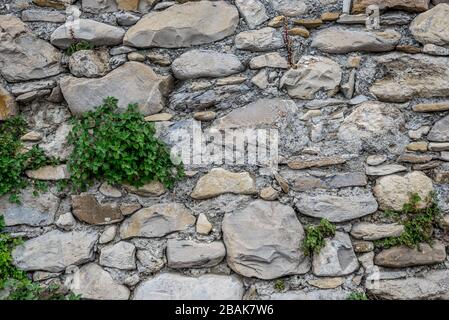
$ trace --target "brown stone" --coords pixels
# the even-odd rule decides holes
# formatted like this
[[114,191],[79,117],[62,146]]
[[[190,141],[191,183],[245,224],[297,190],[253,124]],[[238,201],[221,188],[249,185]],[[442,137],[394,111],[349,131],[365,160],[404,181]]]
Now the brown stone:
[[326,188],[327,186],[323,181],[318,178],[310,176],[303,176],[296,178],[293,185],[293,189],[296,191],[304,192],[305,191],[312,190],[318,188]]
[[33,3],[39,6],[45,7],[49,7],[57,9],[64,9],[67,4],[69,4],[74,1],[66,0],[33,0]]
[[434,169],[440,166],[441,162],[437,161],[433,161],[423,164],[416,164],[412,166],[412,169],[416,171],[422,171],[427,170]]
[[417,142],[413,142],[407,145],[407,150],[411,151],[426,152],[428,148],[428,143],[424,141],[419,141]]
[[417,164],[427,163],[433,159],[433,157],[429,155],[419,155],[411,153],[407,153],[400,155],[397,160],[399,162],[403,162]]
[[153,182],[148,183],[141,187],[137,188],[133,186],[129,185],[124,185],[125,188],[128,192],[136,194],[143,197],[148,197],[153,196],[157,197],[160,196],[166,192],[166,190],[163,184],[157,181],[153,181]]
[[278,28],[284,25],[285,20],[285,16],[277,16],[271,20],[268,24],[269,27]]
[[16,114],[17,112],[17,106],[12,95],[5,89],[1,86],[0,87],[0,121],[6,119],[11,116]]
[[422,49],[418,47],[410,45],[398,45],[397,47],[396,45],[396,50],[400,52],[408,53],[413,54],[417,54],[422,52]]
[[130,11],[137,11],[138,9],[139,4],[139,0],[116,0],[118,7],[119,10]]
[[353,247],[355,252],[358,253],[365,253],[370,252],[374,250],[374,246],[373,242],[367,241],[353,241]]
[[306,38],[308,38],[310,34],[308,30],[303,27],[296,27],[288,30],[288,34],[292,36],[300,36]]
[[449,172],[447,171],[441,171],[439,170],[434,172],[434,181],[437,183],[449,183]]
[[301,159],[294,160],[290,160],[287,164],[289,168],[296,170],[306,169],[310,168],[319,167],[323,167],[342,164],[346,163],[346,160],[340,157],[335,157],[331,158],[322,159],[310,160],[299,160]]
[[284,193],[288,193],[289,191],[289,185],[287,180],[279,174],[277,173],[275,173],[274,176],[276,180],[279,184],[281,188]]
[[412,107],[413,111],[418,112],[438,112],[449,111],[449,102],[445,102],[441,103],[437,103],[423,104],[419,104]]
[[402,246],[395,247],[381,251],[375,258],[375,264],[385,267],[397,268],[417,266],[426,265],[430,265],[444,262],[446,258],[446,252],[444,244],[440,242],[436,242],[432,245],[426,244],[419,244],[417,248],[413,248]]
[[89,224],[100,225],[108,224],[118,222],[123,219],[119,209],[115,204],[99,204],[94,195],[88,194],[83,194],[81,195],[76,195],[72,196],[72,204],[73,214],[80,220]]
[[352,4],[352,13],[365,13],[367,7],[371,5],[378,5],[382,9],[392,9],[403,10],[413,12],[421,12],[425,11],[429,9],[429,0],[354,0]]
[[126,216],[134,213],[142,207],[139,203],[124,203],[120,205],[120,210],[122,214]]
[[320,19],[299,19],[294,21],[294,23],[297,25],[303,26],[307,28],[312,28],[319,27],[324,22]]
[[338,12],[326,12],[321,15],[321,19],[322,21],[331,22],[338,20],[339,16],[340,18],[340,13]]

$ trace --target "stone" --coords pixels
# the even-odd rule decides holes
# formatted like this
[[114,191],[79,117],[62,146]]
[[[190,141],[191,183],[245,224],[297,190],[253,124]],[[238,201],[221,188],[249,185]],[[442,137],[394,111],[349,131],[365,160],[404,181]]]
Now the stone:
[[[379,68],[385,70],[383,78],[376,81],[370,89],[371,93],[375,95],[380,101],[395,102],[405,102],[411,100],[416,97],[427,98],[445,97],[449,96],[449,63],[446,57],[436,57],[423,54],[417,54],[413,55],[398,53],[391,53],[377,58],[376,60]],[[403,70],[411,70],[407,73]]]
[[38,91],[34,91],[23,94],[17,97],[16,98],[16,102],[19,103],[23,103],[23,104],[31,102],[35,100],[38,100],[46,96],[47,96],[52,92],[49,90],[42,90]]
[[211,232],[213,227],[211,223],[209,221],[207,217],[204,213],[200,213],[200,214],[198,217],[196,225],[196,232],[199,234],[203,235],[207,235]]
[[315,28],[321,26],[323,22],[321,19],[299,19],[294,21],[294,24],[303,26],[307,28]]
[[449,142],[449,116],[446,116],[434,124],[427,136],[428,141],[439,142]]
[[260,70],[251,80],[252,85],[253,84],[260,89],[265,90],[263,89],[267,89],[268,85],[269,85],[267,73],[265,69],[262,69],[264,70]]
[[254,178],[247,172],[234,173],[221,168],[214,168],[207,174],[200,178],[191,194],[191,198],[198,200],[209,199],[226,193],[239,194],[245,194],[249,195],[258,193],[257,192]]
[[216,113],[213,111],[201,111],[200,112],[196,112],[193,116],[195,120],[202,121],[213,121],[216,117]]
[[428,147],[429,151],[445,151],[449,150],[449,143],[429,143]]
[[261,279],[273,279],[288,275],[306,273],[310,266],[301,248],[301,243],[305,235],[303,227],[297,218],[293,208],[279,203],[260,200],[255,200],[242,210],[226,213],[222,223],[223,237],[227,252],[227,262],[230,268],[236,272],[246,277],[255,277]]
[[366,253],[374,250],[374,244],[373,242],[365,241],[353,241],[353,247],[355,252],[358,253]]
[[[63,69],[60,63],[61,57],[61,53],[55,48],[47,42],[37,37],[19,18],[12,16],[0,15],[0,37],[2,40],[0,43],[0,73],[7,82],[18,82],[46,78],[61,73]],[[0,103],[0,111],[5,107]],[[30,52],[39,52],[39,54],[30,54]],[[0,92],[0,97],[4,95],[4,92]]]
[[383,163],[387,160],[387,156],[383,155],[371,155],[367,157],[366,163],[371,166],[375,166],[379,165]]
[[342,173],[336,174],[326,179],[326,183],[329,188],[339,188],[354,187],[358,186],[362,187],[368,184],[367,178],[365,174],[361,172],[350,172],[346,173]]
[[214,42],[226,38],[234,33],[239,21],[239,16],[237,8],[223,1],[202,1],[200,2],[189,2],[182,4],[172,6],[162,11],[151,13],[145,16],[135,25],[128,30],[123,41],[125,45],[143,48],[153,47],[172,48],[189,47]]
[[422,52],[428,54],[438,56],[449,56],[449,48],[447,48],[439,46],[432,44],[426,44],[423,49]]
[[141,0],[115,0],[117,1],[117,5],[119,10],[130,11],[137,11],[139,6],[139,1]]
[[45,7],[49,7],[57,9],[64,9],[66,5],[68,5],[72,4],[75,0],[32,0],[32,2],[38,6]]
[[377,5],[382,10],[386,9],[390,9],[405,10],[411,12],[421,12],[425,11],[429,9],[429,0],[389,0],[385,1],[377,0],[353,0],[352,7],[352,13],[362,13],[366,12],[367,7],[371,5]]
[[370,176],[383,176],[405,171],[408,169],[406,167],[401,165],[391,164],[392,165],[386,164],[388,165],[374,166],[367,166],[366,169],[366,174]]
[[390,237],[397,237],[401,235],[404,231],[404,225],[396,223],[386,224],[379,224],[363,222],[358,223],[354,224],[350,232],[351,236],[357,239],[368,240],[372,241]]
[[355,219],[371,214],[377,211],[378,206],[375,198],[371,194],[348,196],[337,196],[322,194],[324,195],[310,196],[303,196],[296,205],[301,214],[317,218],[325,218],[332,222],[338,223]]
[[340,286],[344,283],[345,279],[342,277],[323,277],[325,278],[321,278],[309,280],[308,279],[307,283],[315,287],[322,289],[332,289],[336,288]]
[[279,192],[272,187],[271,186],[267,186],[261,190],[259,196],[264,200],[269,201],[273,201],[277,199],[279,195]]
[[324,167],[342,164],[346,163],[346,159],[343,158],[338,156],[333,157],[318,159],[292,159],[287,162],[287,164],[290,169],[299,170],[307,169],[311,168]]
[[413,142],[407,145],[406,149],[409,151],[426,152],[428,148],[428,143],[424,141],[420,141],[416,142]]
[[323,90],[329,96],[335,95],[338,91],[340,83],[342,79],[342,71],[338,63],[328,58],[316,56],[304,56],[299,60],[297,69],[291,69],[285,73],[280,82],[280,86],[281,88],[285,87],[290,97],[302,99],[314,99],[316,93]]
[[230,76],[225,78],[217,79],[216,83],[215,84],[216,86],[220,86],[233,85],[240,84],[244,83],[247,79],[245,76],[241,76],[237,75],[238,76]]
[[181,56],[174,60],[171,66],[174,76],[178,79],[183,80],[201,78],[205,77],[208,78],[215,78],[227,76],[238,73],[244,70],[245,68],[236,55],[230,54],[222,53],[211,50],[191,50],[181,55]]
[[368,148],[372,151],[375,151],[380,153],[386,150],[396,153],[402,152],[408,141],[407,137],[402,134],[401,129],[405,122],[404,116],[400,110],[394,106],[373,101],[368,101],[359,105],[345,118],[338,131],[338,139],[345,142],[355,148]]
[[141,187],[138,188],[130,185],[125,184],[124,186],[127,191],[131,193],[136,194],[143,197],[158,197],[162,195],[166,192],[166,188],[165,187],[161,182],[157,181],[153,181],[151,182],[146,184]]
[[236,0],[235,3],[240,13],[244,18],[249,28],[253,29],[269,19],[269,17],[267,14],[266,9],[263,3],[258,0]]
[[302,27],[295,27],[288,30],[288,35],[293,36],[300,36],[304,38],[308,38],[310,35],[310,33],[306,28]]
[[286,18],[285,16],[281,15],[275,17],[268,22],[268,27],[278,28],[284,26],[284,25]]
[[82,7],[83,11],[91,13],[108,13],[117,11],[118,9],[116,0],[82,0]]
[[172,273],[163,273],[140,283],[134,291],[134,300],[241,300],[243,296],[244,290],[241,280],[235,276],[220,275],[208,274],[197,277],[193,277]]
[[118,198],[119,198],[122,196],[122,192],[120,190],[105,182],[103,182],[99,189],[100,193],[107,197]]
[[281,33],[277,30],[270,27],[266,27],[261,29],[257,30],[244,31],[236,35],[235,40],[235,44],[236,48],[241,50],[256,51],[269,51],[279,49],[284,47],[283,39]]
[[72,195],[72,211],[75,216],[80,220],[86,223],[96,225],[101,225],[115,223],[121,221],[123,218],[119,209],[116,204],[99,204],[94,195],[90,194],[82,194],[80,195]]
[[80,295],[85,299],[106,300],[128,300],[130,296],[130,291],[126,286],[116,283],[110,274],[98,265],[94,263],[90,263],[80,268],[79,273],[75,274],[77,281],[73,281],[70,287],[71,291],[75,294]]
[[289,65],[287,59],[282,56],[277,52],[272,52],[274,53],[269,53],[265,54],[255,57],[250,60],[249,65],[251,69],[272,68],[288,69]]
[[164,242],[158,242],[152,245],[146,250],[139,250],[137,253],[137,257],[140,265],[139,270],[140,270],[146,273],[154,273],[160,270],[165,266],[166,262],[165,254],[166,246]]
[[12,116],[17,114],[18,108],[13,96],[2,86],[0,84],[0,121],[6,120],[8,118]]
[[275,10],[281,14],[288,17],[293,17],[298,16],[304,14],[307,10],[307,6],[306,1],[302,0],[270,0],[270,2],[274,9]]
[[338,53],[340,54],[359,51],[364,52],[379,52],[392,51],[398,43],[401,38],[401,34],[394,30],[390,29],[381,32],[361,31],[346,29],[339,27],[331,27],[319,31],[314,37],[311,46],[327,53]]
[[27,170],[25,173],[29,178],[39,180],[54,181],[70,179],[70,174],[66,165],[59,165],[55,166],[44,166],[38,169],[34,170]]
[[330,22],[337,21],[340,15],[340,13],[338,12],[324,12],[321,16],[321,20],[324,22]]
[[421,139],[424,136],[422,135],[427,135],[431,128],[430,126],[423,126],[415,130],[409,130],[408,135],[409,133],[409,137],[415,140]]
[[68,138],[72,129],[72,124],[64,123],[58,127],[55,132],[54,136],[48,136],[43,139],[42,143],[39,144],[39,147],[44,150],[45,154],[48,156],[58,158],[62,161],[67,160],[73,149],[73,146],[68,142]]
[[112,245],[102,248],[100,253],[99,264],[103,266],[125,270],[132,270],[136,268],[136,250],[135,246],[131,243],[125,241],[121,241],[117,243]]
[[30,189],[24,189],[19,194],[21,200],[20,204],[10,202],[8,199],[9,195],[0,196],[0,211],[3,215],[5,224],[7,226],[23,225],[36,226],[45,226],[50,225],[54,222],[54,218],[60,204],[60,199],[51,193],[49,192],[42,193],[37,197],[33,196],[33,191]]
[[418,15],[413,21],[410,26],[410,30],[414,38],[423,44],[432,44],[449,48],[449,26],[447,23],[447,16],[449,13],[449,4],[441,3],[429,10]]
[[245,106],[232,111],[225,116],[214,121],[213,126],[216,130],[251,128],[266,125],[272,125],[278,121],[286,119],[289,115],[293,116],[296,111],[296,106],[294,102],[290,100],[276,99],[260,99]]
[[39,22],[60,23],[64,23],[66,20],[66,16],[63,14],[59,12],[55,11],[41,10],[32,9],[29,9],[22,11],[21,20],[24,22]]
[[105,50],[81,50],[72,54],[69,59],[69,67],[70,71],[74,76],[78,77],[82,77],[93,78],[100,77],[106,75],[110,71],[109,60],[109,53]]
[[376,265],[392,268],[400,268],[435,264],[442,263],[446,260],[446,252],[445,245],[440,242],[436,242],[431,245],[425,243],[419,244],[416,248],[412,248],[405,246],[394,247],[384,250],[377,254],[374,261]]
[[127,57],[129,61],[131,61],[144,62],[146,58],[144,57],[146,56],[141,53],[137,52],[130,52],[132,53],[128,53]]
[[397,162],[403,162],[417,164],[421,164],[430,162],[433,158],[431,155],[418,155],[409,153],[405,153],[403,154],[397,158]]
[[25,271],[39,270],[43,271],[58,272],[62,271],[69,266],[82,264],[93,259],[93,249],[98,237],[97,232],[87,231],[79,231],[63,232],[58,230],[54,230],[27,241],[23,244],[18,246],[13,250],[12,255],[14,263],[17,267]]
[[205,268],[212,267],[220,263],[226,255],[226,250],[224,244],[220,241],[216,241],[208,243],[197,242],[192,240],[185,240],[169,239],[167,243],[167,259],[168,267],[175,269],[184,268]]
[[135,237],[143,237],[147,238],[162,237],[173,232],[185,230],[195,223],[195,218],[191,213],[191,211],[181,204],[177,203],[166,203],[164,204],[158,204],[145,208],[141,209],[125,220],[120,227],[120,235],[122,239],[127,239]]
[[115,15],[117,19],[117,24],[121,26],[130,26],[134,25],[140,20],[140,16],[132,13],[130,12],[116,12]]
[[145,117],[145,121],[152,122],[170,121],[173,117],[173,115],[169,113],[160,113]]
[[78,19],[75,26],[70,26],[70,24],[65,24],[60,26],[51,34],[50,42],[55,46],[62,49],[67,49],[69,46],[77,41],[88,41],[95,46],[111,46],[121,44],[122,41],[125,34],[125,30],[121,28],[113,26],[103,23],[88,19]]
[[367,21],[368,15],[366,14],[358,14],[356,15],[342,14],[337,21],[337,23],[344,24],[366,24],[366,19]]
[[440,112],[449,111],[449,102],[443,102],[439,103],[434,103],[422,104],[418,104],[413,106],[412,109],[415,112]]
[[[118,100],[118,106],[120,111],[124,111],[129,104],[137,103],[139,111],[144,115],[149,115],[157,113],[162,110],[165,102],[165,97],[171,89],[172,83],[170,78],[157,75],[150,67],[144,64],[136,62],[128,62],[101,78],[95,79],[89,79],[70,77],[61,78],[60,84],[62,92],[72,114],[79,115],[103,104],[103,100],[109,96],[115,96]],[[82,96],[78,92],[83,92]]]
[[281,189],[283,192],[288,194],[289,190],[289,185],[287,180],[278,173],[276,171],[274,174],[274,178],[281,188]]
[[99,243],[102,244],[108,243],[112,241],[115,238],[117,230],[117,226],[113,225],[109,226],[107,226],[101,235],[99,239]]
[[294,290],[283,293],[275,293],[269,296],[268,300],[310,300],[314,301],[319,300],[346,300],[351,291],[339,289],[320,289],[318,290],[313,290],[309,291],[301,290]]
[[61,214],[55,222],[56,226],[64,230],[68,231],[72,229],[76,224],[76,221],[71,212],[68,212],[64,214]]
[[379,208],[382,210],[388,210],[401,211],[404,204],[409,202],[411,194],[417,193],[421,198],[423,200],[418,204],[421,208],[426,206],[425,200],[433,190],[433,185],[432,180],[423,173],[418,171],[414,171],[403,176],[393,175],[383,177],[377,180],[376,185],[373,190],[379,204]]
[[326,277],[341,276],[351,274],[359,268],[359,264],[353,249],[351,241],[347,233],[340,232],[336,232],[334,238],[325,240],[325,246],[321,249],[319,253],[315,253],[313,257],[312,267],[313,273],[317,276],[328,276]]
[[422,53],[422,49],[418,47],[410,45],[397,45],[395,49],[400,52],[412,54],[415,54]]
[[448,289],[449,285],[449,272],[446,270],[431,270],[424,274],[406,278],[398,279],[389,279],[377,281],[367,281],[366,286],[367,292],[371,295],[379,299],[392,300],[433,300],[438,299],[445,300],[449,299],[449,293]]

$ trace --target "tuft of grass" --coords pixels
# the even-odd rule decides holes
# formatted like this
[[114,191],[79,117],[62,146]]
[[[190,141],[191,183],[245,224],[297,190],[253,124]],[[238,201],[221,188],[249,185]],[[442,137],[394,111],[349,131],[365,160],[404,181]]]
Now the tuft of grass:
[[274,284],[274,288],[277,292],[281,292],[285,290],[285,283],[283,279],[277,279]]
[[153,123],[145,121],[143,115],[138,112],[136,104],[129,105],[127,111],[121,113],[117,112],[117,98],[109,97],[104,100],[104,104],[93,111],[87,112],[79,119],[75,119],[73,129],[69,136],[69,142],[75,147],[68,161],[68,167],[71,173],[71,180],[73,187],[79,190],[84,190],[96,180],[103,180],[112,185],[125,183],[136,187],[140,187],[149,182],[156,180],[164,184],[167,188],[171,188],[177,180],[184,176],[183,164],[176,165],[172,161],[166,144],[155,136],[155,128]]
[[359,292],[353,291],[355,292],[350,293],[347,298],[346,300],[369,300],[365,293],[363,292]]
[[440,209],[438,206],[435,194],[431,192],[426,199],[426,206],[423,208],[419,206],[422,200],[418,194],[412,194],[408,203],[404,204],[401,212],[397,212],[394,216],[396,220],[404,225],[405,230],[399,237],[391,237],[375,241],[376,247],[383,248],[388,248],[403,245],[410,247],[414,247],[421,243],[433,244],[433,230],[441,214]]
[[91,50],[95,47],[94,46],[91,42],[85,40],[81,40],[81,41],[71,44],[66,50],[66,54],[69,56],[73,55],[75,52],[83,50]]
[[314,253],[319,253],[321,249],[325,246],[325,239],[331,237],[335,236],[336,227],[330,222],[326,219],[322,219],[319,225],[306,227],[306,235],[302,245],[302,248],[306,256],[307,255],[311,255]]

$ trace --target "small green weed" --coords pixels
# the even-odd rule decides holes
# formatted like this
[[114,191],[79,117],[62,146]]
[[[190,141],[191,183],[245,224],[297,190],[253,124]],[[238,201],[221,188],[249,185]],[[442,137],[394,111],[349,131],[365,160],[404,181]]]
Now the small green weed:
[[326,219],[322,219],[319,225],[315,226],[308,226],[305,231],[306,235],[302,245],[305,255],[311,255],[314,253],[318,253],[324,247],[325,243],[325,239],[329,237],[333,237],[335,235],[336,227]]
[[365,293],[363,292],[357,292],[355,291],[348,295],[347,300],[369,300]]
[[153,124],[145,121],[143,116],[137,110],[137,105],[129,105],[127,111],[123,113],[116,113],[118,100],[112,97],[104,99],[104,104],[93,111],[88,112],[79,119],[75,119],[73,129],[69,137],[69,142],[74,145],[74,149],[69,159],[68,165],[71,173],[73,186],[79,190],[85,190],[95,180],[104,180],[112,185],[126,183],[139,188],[150,181],[158,180],[170,189],[184,174],[183,166],[172,163],[169,151],[164,143],[155,137],[155,129]]
[[83,41],[76,42],[70,45],[68,49],[67,47],[66,54],[69,56],[73,55],[75,52],[83,50],[91,50],[95,47],[94,46],[91,42],[85,40],[81,40]]
[[283,279],[277,279],[274,284],[274,288],[277,292],[281,292],[285,290],[285,283]]

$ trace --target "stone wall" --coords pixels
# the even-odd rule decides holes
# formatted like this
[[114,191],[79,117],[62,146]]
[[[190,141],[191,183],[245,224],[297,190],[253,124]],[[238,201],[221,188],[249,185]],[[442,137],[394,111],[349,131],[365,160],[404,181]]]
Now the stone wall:
[[[22,138],[27,146],[38,144],[49,155],[66,159],[70,152],[66,139],[71,128],[69,118],[93,109],[107,96],[117,96],[121,108],[135,102],[149,121],[155,121],[162,138],[172,132],[201,124],[202,130],[234,128],[270,128],[279,130],[279,169],[273,174],[258,166],[221,165],[195,166],[186,164],[187,176],[171,191],[154,182],[141,189],[99,183],[81,195],[58,191],[55,181],[69,177],[65,166],[28,172],[29,177],[50,181],[50,191],[33,198],[31,189],[22,191],[22,205],[10,204],[5,196],[0,201],[0,214],[4,215],[8,231],[27,240],[13,252],[15,264],[30,273],[36,281],[64,283],[75,277],[72,290],[88,299],[346,299],[351,292],[365,292],[371,297],[390,299],[449,299],[449,272],[446,254],[448,218],[444,215],[433,245],[422,244],[418,248],[396,247],[385,250],[374,248],[373,241],[405,232],[403,226],[387,220],[384,210],[400,210],[412,192],[425,196],[434,190],[444,214],[448,211],[449,143],[449,100],[449,7],[448,0],[354,0],[349,13],[347,0],[249,0],[211,1],[103,0],[0,0],[0,120],[20,112],[33,130]],[[338,230],[319,253],[310,258],[300,249],[306,226],[318,223],[322,217],[336,224]],[[372,3],[381,5],[380,31],[365,28],[365,8]],[[89,40],[96,49],[80,51],[69,57],[64,52],[75,40]],[[81,10],[81,19],[67,27],[65,7],[71,3]]]

